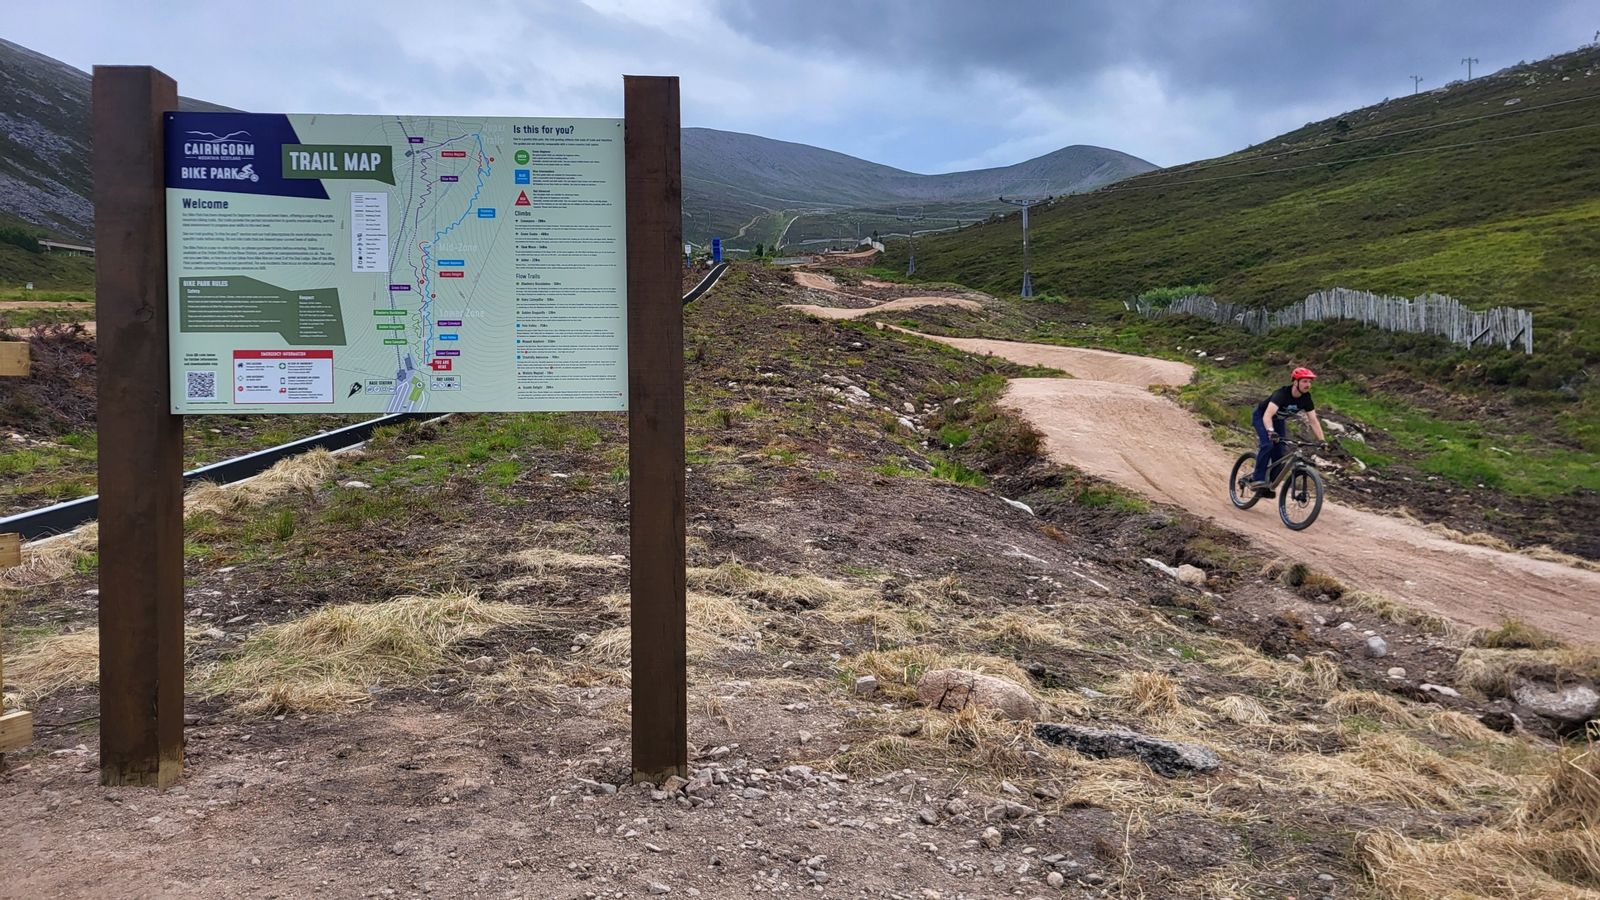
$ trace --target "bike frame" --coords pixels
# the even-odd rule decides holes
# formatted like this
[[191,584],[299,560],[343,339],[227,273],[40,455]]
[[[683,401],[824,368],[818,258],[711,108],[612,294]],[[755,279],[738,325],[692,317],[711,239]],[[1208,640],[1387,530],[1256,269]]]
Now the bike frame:
[[[1293,450],[1275,463],[1269,466],[1269,473],[1268,488],[1276,490],[1298,466],[1314,466],[1313,462],[1307,459],[1301,448],[1315,445],[1306,442],[1284,439],[1285,443],[1293,446]],[[1278,471],[1273,475],[1274,469]]]

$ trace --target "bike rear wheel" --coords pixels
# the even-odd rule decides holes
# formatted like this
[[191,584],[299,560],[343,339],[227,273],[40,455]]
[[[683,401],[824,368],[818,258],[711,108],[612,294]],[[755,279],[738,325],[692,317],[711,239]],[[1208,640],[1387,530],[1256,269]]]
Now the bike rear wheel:
[[1324,483],[1320,472],[1313,467],[1302,465],[1293,470],[1279,490],[1279,509],[1281,521],[1292,530],[1302,530],[1310,526],[1318,516],[1324,500]]
[[1246,453],[1241,455],[1234,464],[1230,473],[1228,485],[1229,499],[1236,508],[1249,509],[1259,501],[1261,495],[1249,489],[1248,485],[1254,473],[1255,455]]

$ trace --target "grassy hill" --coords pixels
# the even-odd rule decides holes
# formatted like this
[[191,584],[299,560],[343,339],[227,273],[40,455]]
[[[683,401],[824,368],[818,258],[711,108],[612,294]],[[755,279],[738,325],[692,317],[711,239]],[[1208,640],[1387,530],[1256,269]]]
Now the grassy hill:
[[[1600,406],[1593,376],[1600,359],[1600,48],[1589,48],[1317,122],[1229,156],[1134,177],[1090,194],[1061,198],[1031,216],[1031,265],[1036,293],[1063,301],[1074,324],[1054,337],[1168,354],[1196,333],[1233,348],[1231,366],[1243,362],[1265,378],[1290,359],[1329,362],[1351,376],[1382,378],[1399,372],[1464,395],[1500,393],[1520,402],[1511,412],[1554,441],[1600,453]],[[1389,335],[1336,322],[1252,339],[1244,332],[1187,319],[1153,323],[1122,311],[1122,301],[1147,289],[1207,283],[1218,298],[1275,307],[1297,301],[1314,290],[1337,286],[1410,296],[1431,292],[1447,293],[1476,308],[1506,305],[1532,310],[1536,351],[1531,359],[1502,351],[1463,352],[1435,339]],[[1021,270],[1020,218],[1015,216],[918,241],[918,278],[1017,293]],[[893,245],[883,271],[904,271],[905,245]],[[1423,392],[1396,388],[1415,402]]]
[[704,128],[683,129],[683,171],[686,238],[697,243],[719,235],[728,246],[749,247],[759,243],[843,240],[878,232],[904,231],[908,227],[896,214],[918,212],[944,222],[916,226],[920,229],[944,227],[954,220],[973,223],[1009,208],[996,199],[1002,195],[1051,195],[1089,190],[1153,168],[1149,163],[1117,151],[1091,146],[1072,146],[1011,166],[937,175],[920,175],[811,146]]

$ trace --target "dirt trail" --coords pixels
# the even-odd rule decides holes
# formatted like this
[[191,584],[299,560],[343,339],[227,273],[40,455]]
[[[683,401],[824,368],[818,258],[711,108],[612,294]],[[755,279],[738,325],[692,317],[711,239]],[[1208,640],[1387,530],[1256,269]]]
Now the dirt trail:
[[1600,639],[1600,575],[1555,563],[1454,542],[1406,521],[1326,502],[1317,522],[1305,532],[1289,532],[1278,519],[1276,505],[1266,500],[1247,512],[1235,509],[1226,497],[1226,476],[1234,460],[1191,415],[1170,400],[1148,392],[1150,384],[1187,382],[1188,365],[1105,352],[1007,342],[930,338],[959,348],[996,355],[1018,363],[1059,367],[1076,377],[1016,379],[1004,398],[1043,433],[1052,458],[1189,511],[1244,534],[1273,551],[1336,574],[1340,579],[1473,625],[1491,625],[1506,617],[1518,618],[1557,634],[1588,640]]
[[870,305],[859,308],[849,308],[794,304],[784,306],[820,318],[835,320],[851,319],[872,313],[906,310],[929,306],[950,305],[976,310],[983,308],[981,303],[968,299],[932,296],[904,297],[884,302],[843,293],[834,279],[829,276],[805,272],[794,272],[796,283],[802,287],[831,293]]
[[1148,392],[1151,385],[1187,383],[1192,368],[1182,363],[1093,350],[1013,342],[920,335],[969,352],[991,354],[1020,364],[1049,366],[1074,377],[1014,379],[1004,399],[1045,435],[1047,452],[1055,460],[1194,513],[1247,536],[1269,550],[1329,572],[1346,582],[1471,625],[1490,625],[1511,616],[1570,639],[1600,640],[1600,574],[1492,549],[1453,542],[1407,521],[1326,502],[1317,522],[1305,532],[1290,532],[1279,522],[1276,504],[1266,500],[1247,512],[1235,509],[1226,496],[1226,478],[1234,460],[1189,413],[1168,399]]
[[76,301],[42,301],[28,300],[26,301],[0,301],[0,310],[25,309],[69,309],[76,310],[93,308],[94,304],[90,302]]

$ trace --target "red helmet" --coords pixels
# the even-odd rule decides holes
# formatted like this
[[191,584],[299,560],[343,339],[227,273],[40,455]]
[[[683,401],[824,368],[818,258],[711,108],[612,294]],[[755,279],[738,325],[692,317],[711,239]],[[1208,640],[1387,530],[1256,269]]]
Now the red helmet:
[[1316,379],[1317,375],[1311,369],[1304,367],[1297,367],[1292,374],[1292,380],[1309,379]]

